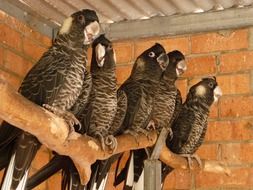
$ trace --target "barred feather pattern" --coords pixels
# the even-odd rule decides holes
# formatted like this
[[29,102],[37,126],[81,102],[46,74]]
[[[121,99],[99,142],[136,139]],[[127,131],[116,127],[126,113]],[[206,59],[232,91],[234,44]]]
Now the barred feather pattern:
[[[184,114],[190,115],[187,117],[184,117],[184,122],[191,122],[193,127],[188,131],[190,129],[185,128],[180,125],[181,132],[179,133],[184,133],[188,134],[187,140],[186,138],[184,138],[182,143],[180,149],[177,153],[182,154],[193,154],[203,142],[204,138],[207,128],[207,121],[209,113],[209,110],[204,107],[200,106],[188,105],[187,104],[183,107],[183,111],[180,115],[178,121],[179,124],[180,122],[180,116]],[[177,127],[177,123],[176,122],[175,127]],[[188,117],[190,116],[191,116],[193,117]]]
[[180,113],[177,120],[173,123],[172,130],[174,134],[174,136],[169,146],[172,151],[179,154],[193,154],[197,149],[203,142],[204,138],[207,128],[207,121],[209,114],[209,106],[208,106],[203,102],[186,101],[184,104]]
[[80,118],[82,118],[82,116],[78,114],[82,114],[84,109],[86,106],[88,102],[89,97],[91,92],[92,86],[92,78],[90,72],[87,70],[86,70],[82,89],[80,94],[75,103],[71,109],[71,112],[75,115],[79,115]]
[[138,81],[130,83],[123,85],[121,89],[127,94],[128,99],[128,103],[127,107],[128,107],[125,119],[123,125],[124,125],[124,129],[127,129],[137,131],[140,129],[144,129],[145,131],[149,120],[153,106],[154,99],[155,95],[155,92],[159,86],[159,81],[145,80],[138,80]]
[[117,90],[117,110],[115,116],[113,120],[109,132],[110,130],[110,134],[115,135],[120,133],[120,127],[122,124],[126,114],[127,106],[127,96],[125,92],[121,90]]
[[[64,111],[71,108],[79,95],[80,95],[86,69],[87,56],[86,53],[87,47],[83,46],[83,41],[81,37],[79,41],[75,38],[78,36],[70,34],[72,35],[65,35],[59,36],[47,52],[45,52],[41,58],[28,73],[24,79],[19,90],[21,94],[38,105],[48,104]],[[26,132],[22,132],[18,134],[13,131],[8,135],[10,139],[17,138],[16,144],[14,148],[16,153],[13,153],[14,162],[9,166],[14,168],[10,179],[5,178],[4,181],[12,180],[11,188],[16,188],[22,184],[21,181],[27,181],[20,179],[25,179],[26,174],[35,155],[41,144],[39,142],[36,137]]]
[[95,73],[92,73],[93,88],[92,89],[91,96],[92,112],[90,120],[89,134],[93,134],[98,131],[101,131],[103,135],[104,134],[109,134],[109,129],[111,125],[117,109],[117,98],[116,79],[115,68],[112,70],[108,70],[107,73],[104,69],[100,74],[99,72]]
[[[28,74],[25,78],[20,88],[20,92],[26,97],[32,101],[40,105],[44,104],[48,104],[54,107],[58,108],[62,110],[67,110],[71,108],[78,97],[80,95],[83,84],[84,78],[84,74],[86,70],[87,57],[86,48],[79,41],[79,46],[76,44],[70,43],[71,41],[64,36],[58,39],[52,47],[46,52],[43,55],[36,65],[30,70]],[[74,46],[69,46],[72,44]]]
[[160,132],[163,127],[170,127],[169,124],[173,115],[174,110],[175,108],[176,100],[177,90],[175,86],[174,81],[169,81],[162,79],[161,79],[160,83],[159,88],[155,96],[155,98],[152,113],[151,120],[154,120],[155,124],[157,128],[156,129]]

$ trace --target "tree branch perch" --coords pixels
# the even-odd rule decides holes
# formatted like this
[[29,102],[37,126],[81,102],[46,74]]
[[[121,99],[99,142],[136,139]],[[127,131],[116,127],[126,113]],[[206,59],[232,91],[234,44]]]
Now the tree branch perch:
[[[1,102],[0,107],[0,117],[4,120],[13,125],[36,136],[42,144],[62,155],[66,155],[71,157],[77,167],[82,179],[82,183],[87,183],[90,177],[90,165],[98,159],[101,160],[106,159],[112,155],[110,152],[102,150],[98,141],[91,137],[84,135],[82,136],[76,133],[70,138],[68,138],[69,128],[65,121],[52,113],[26,99],[12,88],[4,79],[4,78],[0,76],[0,98]],[[117,137],[118,146],[114,154],[136,149],[144,148],[152,145],[156,142],[157,136],[155,132],[151,132],[148,139],[143,133],[138,136],[138,143],[132,135],[122,135]],[[174,168],[188,169],[188,165],[186,159],[180,156],[174,154],[168,149],[164,147],[161,153],[160,158],[162,161]],[[209,161],[204,161],[204,170],[208,171],[225,173],[228,171],[221,165],[216,163],[212,165]],[[198,164],[194,161],[193,167],[198,168]]]
[[[191,170],[199,170],[201,169],[203,171],[215,173],[220,173],[228,175],[232,174],[231,173],[231,171],[227,168],[225,163],[221,161],[216,161],[204,160],[202,159],[201,161],[202,165],[202,169],[196,159],[191,160],[193,161]],[[164,146],[161,152],[160,156],[160,160],[171,167],[177,169],[190,169],[189,166],[187,159],[179,155],[175,154],[169,150],[166,146]]]
[[[0,108],[0,117],[9,123],[36,136],[40,142],[52,150],[53,150],[62,155],[66,155],[71,157],[78,169],[82,179],[82,183],[86,183],[89,179],[90,175],[90,165],[98,159],[102,160],[108,158],[112,155],[110,152],[102,150],[98,141],[95,139],[86,135],[82,136],[78,134],[72,135],[76,138],[67,138],[68,136],[69,128],[65,121],[52,113],[35,104],[28,100],[18,93],[4,80],[0,77],[0,97],[1,101]],[[115,154],[131,150],[152,146],[155,142],[157,136],[155,132],[149,134],[149,139],[144,135],[139,134],[138,143],[132,135],[122,135],[117,137],[118,147],[114,153]]]

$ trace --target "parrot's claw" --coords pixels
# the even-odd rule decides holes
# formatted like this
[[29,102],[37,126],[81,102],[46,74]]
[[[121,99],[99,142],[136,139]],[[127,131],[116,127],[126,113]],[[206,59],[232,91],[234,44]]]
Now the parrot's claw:
[[200,167],[201,169],[202,167],[202,163],[198,155],[194,154],[193,155],[189,154],[180,154],[180,156],[187,158],[188,164],[191,171],[193,168],[192,163],[193,165],[192,158],[194,158],[196,160]]
[[105,142],[104,142],[107,147],[109,147],[110,150],[113,154],[117,148],[117,140],[113,135],[109,135],[105,138]]
[[155,120],[150,120],[146,128],[148,131],[156,130],[156,125],[154,121]]
[[44,109],[45,108],[49,111],[64,119],[68,125],[69,127],[69,134],[70,134],[75,131],[74,125],[75,127],[75,125],[79,126],[80,129],[81,127],[82,126],[80,122],[71,112],[65,111],[55,107],[51,106],[47,104],[43,104]]

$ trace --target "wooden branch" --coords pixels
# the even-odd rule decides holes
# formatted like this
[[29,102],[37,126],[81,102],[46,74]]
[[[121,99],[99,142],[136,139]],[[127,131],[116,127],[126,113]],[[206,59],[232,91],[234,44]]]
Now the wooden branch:
[[[35,104],[28,100],[18,93],[0,76],[0,98],[1,102],[0,107],[0,117],[4,120],[15,126],[36,136],[42,144],[62,155],[66,155],[71,157],[77,167],[83,183],[86,184],[90,177],[90,165],[98,159],[106,159],[112,155],[110,152],[102,150],[98,141],[88,136],[82,136],[77,133],[73,133],[68,139],[69,128],[65,121],[52,113]],[[114,153],[115,154],[127,151],[151,146],[155,143],[157,136],[155,132],[149,134],[149,139],[144,135],[139,135],[137,140],[130,135],[122,135],[117,137],[118,147]]]
[[[164,146],[161,152],[160,156],[160,160],[171,167],[177,169],[190,169],[189,166],[187,159],[179,155],[175,154],[169,150],[166,146]],[[201,169],[203,171],[216,173],[220,173],[228,175],[232,174],[231,173],[231,171],[227,168],[225,163],[220,161],[213,161],[205,160],[201,160],[202,166],[202,168],[200,168],[200,166],[196,160],[194,159],[191,160],[193,161],[191,170],[199,170]]]
[[[35,104],[28,100],[18,93],[0,76],[0,98],[1,102],[0,107],[0,117],[4,120],[15,126],[36,136],[42,144],[62,155],[66,155],[71,157],[77,167],[83,183],[84,185],[88,182],[90,175],[90,165],[98,159],[101,160],[108,158],[113,154],[107,151],[102,151],[99,142],[95,139],[88,136],[82,136],[76,133],[72,134],[70,139],[68,138],[69,128],[65,121],[52,113]],[[132,135],[122,135],[117,137],[118,147],[114,154],[120,153],[125,151],[143,148],[154,145],[157,137],[155,132],[149,134],[149,139],[144,135],[140,134],[138,137],[138,143]],[[167,147],[163,147],[160,156],[160,160],[172,167],[176,169],[189,169],[189,167],[186,159],[178,155],[172,153]],[[202,160],[203,170],[210,172],[230,174],[230,170],[226,168],[222,162]],[[196,160],[193,160],[193,170],[200,169],[200,168]]]

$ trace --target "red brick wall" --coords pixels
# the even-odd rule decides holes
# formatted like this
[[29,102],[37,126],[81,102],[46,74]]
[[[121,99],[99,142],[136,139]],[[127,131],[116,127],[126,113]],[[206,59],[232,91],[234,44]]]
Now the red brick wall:
[[[253,112],[253,93],[252,95],[253,75],[253,54],[251,40],[252,34],[249,28],[241,29],[194,34],[169,37],[127,40],[114,42],[114,46],[117,54],[117,74],[118,84],[122,84],[129,75],[131,70],[134,59],[144,50],[154,44],[154,42],[159,42],[165,47],[167,51],[177,49],[181,51],[186,55],[188,63],[188,71],[178,80],[177,84],[181,91],[184,98],[190,86],[195,83],[204,76],[215,75],[223,91],[224,95],[217,104],[212,106],[208,130],[205,142],[200,148],[198,152],[201,158],[213,160],[218,160],[226,162],[232,171],[231,176],[202,172],[197,173],[186,171],[176,170],[167,177],[165,189],[239,189],[253,189]],[[50,44],[50,39],[31,29],[17,20],[1,12],[0,13],[0,75],[3,75],[17,89],[23,76],[42,54]],[[39,153],[33,164],[31,172],[34,172],[50,158],[49,151],[44,147]],[[46,190],[60,189],[59,183],[60,173],[36,189]],[[112,182],[110,179],[107,190],[114,189],[111,184]]]

